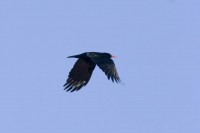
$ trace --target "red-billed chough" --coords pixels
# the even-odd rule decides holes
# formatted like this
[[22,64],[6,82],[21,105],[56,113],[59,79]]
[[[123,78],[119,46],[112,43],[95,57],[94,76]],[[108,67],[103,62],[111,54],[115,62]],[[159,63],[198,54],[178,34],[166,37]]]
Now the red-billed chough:
[[112,59],[110,58],[115,57],[108,53],[92,52],[86,52],[78,55],[70,56],[67,58],[78,58],[78,59],[69,73],[68,78],[66,82],[63,86],[65,91],[71,91],[71,92],[80,90],[83,86],[87,85],[88,81],[89,81],[93,71],[96,65],[106,74],[107,78],[112,80],[114,83],[114,81],[118,83],[120,82],[120,78],[119,77],[114,63]]

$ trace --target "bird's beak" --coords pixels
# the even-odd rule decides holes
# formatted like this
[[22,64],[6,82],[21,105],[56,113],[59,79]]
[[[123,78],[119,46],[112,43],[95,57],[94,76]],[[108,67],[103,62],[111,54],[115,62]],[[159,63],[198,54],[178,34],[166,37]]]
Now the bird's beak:
[[116,56],[112,56],[112,58],[118,58]]

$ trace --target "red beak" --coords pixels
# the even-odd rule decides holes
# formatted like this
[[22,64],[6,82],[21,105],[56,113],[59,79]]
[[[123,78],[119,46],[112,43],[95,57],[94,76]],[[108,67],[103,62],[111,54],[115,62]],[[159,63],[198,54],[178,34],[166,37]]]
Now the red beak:
[[112,56],[112,58],[118,58],[116,56]]

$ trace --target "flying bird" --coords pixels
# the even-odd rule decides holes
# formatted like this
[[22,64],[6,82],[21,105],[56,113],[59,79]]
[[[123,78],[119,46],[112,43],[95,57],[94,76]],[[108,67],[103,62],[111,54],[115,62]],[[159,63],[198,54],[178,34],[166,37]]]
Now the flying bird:
[[65,84],[63,85],[64,89],[64,90],[69,91],[71,92],[80,90],[83,86],[86,86],[90,79],[93,71],[96,65],[104,72],[107,77],[107,78],[112,80],[112,82],[120,83],[121,82],[119,77],[114,63],[112,59],[110,58],[114,58],[116,57],[108,53],[92,52],[87,52],[77,55],[70,56],[67,58],[78,58],[78,59],[69,73],[68,78]]

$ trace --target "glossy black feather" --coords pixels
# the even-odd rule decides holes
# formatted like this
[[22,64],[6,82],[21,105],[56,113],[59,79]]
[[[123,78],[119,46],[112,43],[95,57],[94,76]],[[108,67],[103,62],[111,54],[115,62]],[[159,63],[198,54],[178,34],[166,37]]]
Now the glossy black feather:
[[81,89],[81,88],[87,84],[90,79],[91,76],[96,64],[92,62],[89,58],[79,58],[76,62],[72,69],[71,70],[68,76],[68,78],[65,84],[64,83],[65,90],[73,92],[73,91]]
[[70,56],[67,58],[78,58],[78,59],[69,73],[68,78],[65,84],[64,85],[64,89],[71,92],[80,90],[80,89],[88,83],[91,77],[93,71],[96,65],[106,74],[107,78],[112,80],[114,83],[114,81],[118,83],[119,81],[120,83],[120,79],[119,77],[114,63],[112,59],[111,58],[112,56],[108,53],[91,52],[87,52],[79,55]]
[[112,59],[107,57],[108,56],[101,55],[103,56],[97,56],[89,55],[90,59],[96,64],[97,64],[98,67],[105,73],[109,80],[111,78],[112,81],[114,82],[114,81],[118,83],[119,81],[120,83],[120,79],[119,77],[114,63]]

